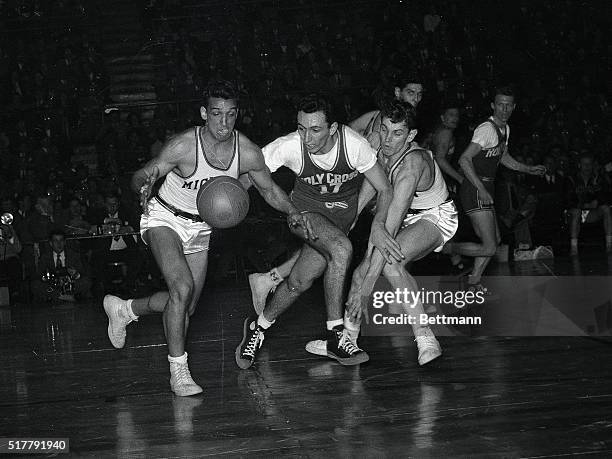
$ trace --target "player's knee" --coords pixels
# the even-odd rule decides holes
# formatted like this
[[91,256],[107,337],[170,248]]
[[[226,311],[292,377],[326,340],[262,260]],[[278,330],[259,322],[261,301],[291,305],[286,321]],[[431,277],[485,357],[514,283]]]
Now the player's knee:
[[194,288],[192,280],[182,280],[176,280],[170,283],[169,288],[170,302],[175,305],[184,309],[187,309],[191,302]]
[[498,245],[496,239],[495,241],[487,242],[483,244],[483,256],[490,257],[494,256],[496,254],[497,246]]
[[331,252],[331,261],[340,264],[349,264],[352,258],[353,252],[352,244],[348,239],[344,239],[337,242],[334,246]]
[[383,269],[383,275],[388,278],[391,277],[397,277],[401,276],[404,269],[402,265],[396,262],[392,263],[386,263]]

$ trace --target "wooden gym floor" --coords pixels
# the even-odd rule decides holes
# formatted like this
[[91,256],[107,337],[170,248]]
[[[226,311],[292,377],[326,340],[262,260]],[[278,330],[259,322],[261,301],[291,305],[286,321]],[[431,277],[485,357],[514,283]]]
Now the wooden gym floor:
[[[17,305],[0,309],[0,437],[68,437],[73,457],[128,457],[133,458],[233,456],[292,457],[563,457],[567,456],[612,457],[612,340],[608,337],[478,337],[462,334],[440,337],[444,355],[426,367],[418,367],[414,342],[408,337],[363,337],[359,343],[370,353],[371,361],[358,367],[345,367],[304,352],[304,343],[320,334],[325,320],[320,285],[304,295],[267,336],[255,368],[239,371],[234,362],[234,350],[241,337],[242,320],[251,310],[248,283],[244,283],[206,288],[190,329],[188,347],[192,375],[206,389],[201,397],[179,398],[170,393],[166,345],[159,316],[144,317],[129,327],[126,349],[113,350],[106,336],[107,321],[100,302],[68,305]],[[612,258],[595,251],[571,262],[570,258],[492,266],[488,274],[541,275],[611,275]]]

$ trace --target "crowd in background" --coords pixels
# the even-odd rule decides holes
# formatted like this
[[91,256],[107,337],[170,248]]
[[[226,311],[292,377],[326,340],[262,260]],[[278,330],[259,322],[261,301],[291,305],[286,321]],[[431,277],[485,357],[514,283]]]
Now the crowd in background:
[[[120,205],[122,227],[138,229],[138,203],[129,188],[129,174],[158,152],[170,135],[202,122],[199,118],[199,98],[206,80],[219,76],[235,80],[241,91],[241,112],[238,127],[261,146],[295,128],[295,100],[304,93],[322,89],[334,95],[339,121],[346,122],[375,107],[378,99],[391,86],[397,72],[415,72],[426,89],[419,110],[419,130],[434,130],[442,103],[451,100],[461,109],[455,161],[470,139],[472,130],[490,114],[490,89],[496,82],[513,82],[517,89],[517,107],[511,119],[510,153],[527,164],[545,164],[550,172],[541,181],[502,169],[497,200],[499,221],[512,238],[519,224],[531,228],[530,245],[547,242],[555,231],[574,220],[587,221],[584,210],[608,208],[611,202],[612,140],[609,100],[610,78],[609,6],[603,1],[516,1],[511,5],[498,1],[457,2],[448,0],[336,2],[311,1],[187,2],[175,0],[142,1],[143,43],[155,53],[157,63],[156,93],[159,103],[150,115],[136,107],[113,110],[109,98],[109,79],[95,27],[88,27],[103,7],[92,0],[70,1],[9,0],[0,2],[0,18],[7,26],[0,38],[0,189],[3,211],[15,215],[13,229],[22,247],[12,258],[20,258],[25,278],[39,279],[38,259],[52,248],[47,241],[55,228],[67,234],[94,231],[109,217],[112,206]],[[84,269],[96,279],[90,263],[108,248],[85,244],[73,247],[86,263]],[[94,153],[97,167],[92,170],[74,159],[83,147]],[[44,29],[28,29],[31,24],[48,24]]]

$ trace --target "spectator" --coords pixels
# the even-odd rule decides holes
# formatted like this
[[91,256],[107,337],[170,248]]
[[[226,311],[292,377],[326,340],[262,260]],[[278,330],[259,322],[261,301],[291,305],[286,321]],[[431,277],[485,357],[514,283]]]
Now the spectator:
[[46,251],[39,260],[36,278],[32,282],[32,291],[35,301],[75,301],[75,299],[85,299],[91,297],[91,281],[78,253],[66,248],[65,234],[60,230],[52,230],[49,234],[48,244],[51,250]]
[[580,158],[579,171],[570,181],[569,207],[570,227],[570,255],[578,255],[578,238],[581,227],[585,223],[591,223],[602,221],[604,226],[607,252],[612,252],[612,224],[610,208],[608,201],[609,185],[605,177],[599,174],[594,167],[594,159],[592,155],[586,154]]

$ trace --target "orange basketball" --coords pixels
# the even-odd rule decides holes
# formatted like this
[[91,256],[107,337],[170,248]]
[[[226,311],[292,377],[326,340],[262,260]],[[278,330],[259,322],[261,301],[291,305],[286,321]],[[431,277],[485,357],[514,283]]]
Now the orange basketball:
[[196,201],[198,212],[202,219],[212,227],[221,229],[234,227],[240,223],[246,216],[249,210],[250,202],[248,194],[241,184],[238,180],[228,176],[220,176],[209,179],[200,188],[197,195]]

